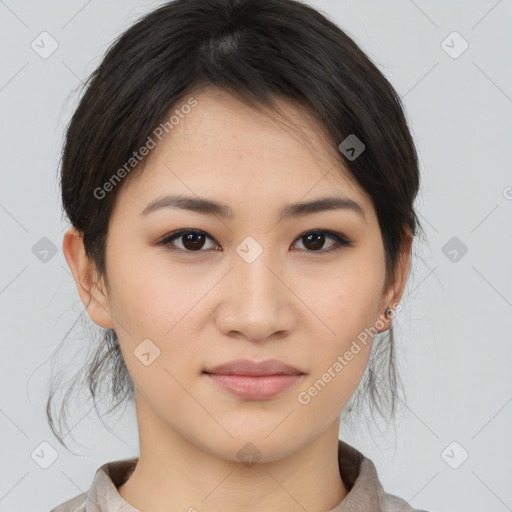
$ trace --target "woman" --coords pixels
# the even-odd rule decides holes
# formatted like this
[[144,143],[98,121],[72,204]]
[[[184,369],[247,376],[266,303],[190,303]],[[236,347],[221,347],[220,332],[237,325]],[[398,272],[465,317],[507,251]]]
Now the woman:
[[[125,511],[291,511],[330,512],[413,511],[406,501],[383,491],[373,462],[338,437],[341,416],[350,410],[358,388],[377,406],[393,410],[397,380],[394,372],[392,320],[402,295],[410,267],[412,241],[420,226],[413,205],[419,186],[418,159],[397,93],[376,67],[342,30],[308,5],[292,0],[178,0],[165,4],[130,27],[109,50],[93,75],[68,128],[62,160],[62,201],[72,226],[64,235],[63,251],[91,320],[105,329],[105,338],[90,366],[89,383],[97,391],[102,369],[108,368],[113,396],[135,400],[140,448],[138,458],[106,463],[97,471],[89,491],[55,507],[54,512]],[[371,370],[375,357],[386,370],[377,380]],[[51,396],[47,407],[52,428]]]

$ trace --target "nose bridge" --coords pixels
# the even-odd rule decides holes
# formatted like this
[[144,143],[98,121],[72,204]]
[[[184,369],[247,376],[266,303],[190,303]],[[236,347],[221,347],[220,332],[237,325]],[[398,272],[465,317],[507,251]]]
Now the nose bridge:
[[249,236],[240,243],[236,250],[236,256],[234,256],[234,274],[233,278],[237,289],[237,295],[239,300],[251,303],[255,306],[261,307],[260,300],[265,300],[264,304],[269,304],[270,307],[275,307],[275,304],[270,304],[279,298],[280,294],[279,285],[282,286],[275,274],[278,273],[276,261],[269,247],[264,248],[262,244],[253,237]]
[[251,340],[262,340],[279,331],[291,329],[293,316],[289,308],[288,288],[279,280],[279,270],[278,259],[274,257],[271,250],[264,247],[252,237],[247,237],[236,248],[236,252],[233,256],[233,269],[230,273],[228,288],[223,298],[222,311],[218,319],[219,327],[226,333],[236,331],[243,334]]

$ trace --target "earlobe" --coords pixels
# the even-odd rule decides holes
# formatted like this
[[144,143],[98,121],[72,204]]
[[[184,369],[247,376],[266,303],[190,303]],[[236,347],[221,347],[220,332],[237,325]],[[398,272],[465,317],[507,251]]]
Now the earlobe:
[[94,270],[94,266],[85,252],[82,236],[75,227],[71,226],[64,234],[62,249],[63,247],[63,252],[76,284],[79,295],[87,310],[91,319],[98,325],[105,328],[114,328],[112,316],[111,317],[108,297],[98,284],[97,274]]

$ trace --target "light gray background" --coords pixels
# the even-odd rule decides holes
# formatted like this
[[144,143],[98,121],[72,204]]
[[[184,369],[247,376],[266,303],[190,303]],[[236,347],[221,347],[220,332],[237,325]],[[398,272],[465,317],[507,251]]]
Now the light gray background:
[[[512,412],[512,389],[510,376],[512,284],[512,179],[510,156],[512,97],[512,1],[377,1],[316,0],[309,3],[321,9],[357,41],[390,80],[403,99],[421,160],[422,190],[416,204],[428,236],[428,244],[418,246],[402,309],[394,321],[399,341],[399,363],[409,401],[396,425],[379,435],[362,427],[358,433],[341,431],[339,435],[375,462],[385,490],[409,500],[412,506],[435,512],[512,511],[512,444],[510,440]],[[83,446],[71,443],[72,454],[57,443],[46,422],[45,411],[51,356],[63,338],[71,349],[67,357],[57,363],[76,371],[86,354],[88,340],[77,320],[83,308],[61,250],[62,236],[66,223],[61,220],[57,173],[63,132],[79,96],[73,92],[98,63],[111,41],[143,14],[161,2],[136,0],[110,1],[32,1],[0,0],[0,37],[2,61],[0,66],[1,158],[0,220],[1,232],[0,298],[2,351],[0,362],[2,385],[0,408],[0,511],[42,512],[87,489],[97,468],[105,462],[138,455],[137,433],[133,409],[112,423],[114,431],[110,434],[84,405],[72,433]],[[60,46],[45,60],[30,47],[43,30],[49,32]],[[58,459],[47,469],[42,469],[30,456],[45,440],[58,452]],[[44,263],[31,250],[45,236],[57,247],[57,253]],[[455,236],[469,251],[455,262],[444,254],[443,248]],[[441,43],[455,30],[470,44],[467,50],[455,59],[445,51],[460,52],[462,42],[452,37]],[[456,469],[462,458],[465,450],[470,456]]]

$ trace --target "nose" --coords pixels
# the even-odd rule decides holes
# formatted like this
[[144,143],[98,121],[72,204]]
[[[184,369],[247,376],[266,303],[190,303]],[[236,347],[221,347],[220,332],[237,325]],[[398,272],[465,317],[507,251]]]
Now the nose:
[[280,267],[269,255],[270,251],[264,251],[254,261],[249,262],[237,254],[233,257],[233,268],[224,280],[221,296],[221,303],[217,310],[216,324],[219,329],[224,335],[248,340],[252,342],[262,342],[270,339],[285,337],[293,330],[296,324],[296,310],[294,303],[297,299],[291,290],[292,286],[287,281],[286,273]]

